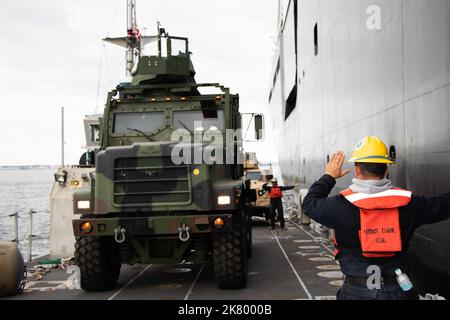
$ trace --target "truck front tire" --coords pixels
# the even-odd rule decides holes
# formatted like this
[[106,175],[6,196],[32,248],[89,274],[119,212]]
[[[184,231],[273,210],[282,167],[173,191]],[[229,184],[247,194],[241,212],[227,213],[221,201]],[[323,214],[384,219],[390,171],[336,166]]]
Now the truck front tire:
[[245,225],[247,221],[239,214],[233,216],[232,231],[224,234],[217,234],[214,236],[213,247],[213,257],[216,282],[221,289],[241,289],[246,286],[247,276],[247,229]]
[[121,265],[117,256],[116,245],[113,239],[103,237],[103,238],[88,236],[77,239],[75,246],[75,263],[79,266],[81,273],[81,288],[86,291],[103,291],[115,288],[120,272]]
[[253,226],[252,225],[252,214],[248,214],[248,219],[246,228],[247,232],[247,258],[250,258],[252,254],[252,242],[253,244],[252,237],[252,230]]

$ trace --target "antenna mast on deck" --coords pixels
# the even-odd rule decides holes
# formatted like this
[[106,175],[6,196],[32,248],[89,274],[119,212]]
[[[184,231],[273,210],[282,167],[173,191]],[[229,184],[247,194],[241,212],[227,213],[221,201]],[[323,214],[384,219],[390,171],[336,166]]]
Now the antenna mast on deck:
[[135,0],[127,0],[127,36],[128,40],[126,60],[126,75],[130,77],[134,65],[135,53],[139,56],[139,52],[134,52],[140,49],[139,39],[140,37],[140,32],[137,26],[136,11],[136,4]]
[[127,77],[131,77],[133,67],[135,63],[135,59],[140,55],[140,47],[141,35],[139,29],[137,25],[136,12],[136,0],[127,0],[127,37],[107,38],[103,39],[104,41],[109,42],[116,45],[121,46],[127,49],[126,56],[126,73]]
[[106,38],[102,40],[123,47],[127,49],[126,56],[126,77],[132,77],[132,71],[136,61],[135,60],[140,56],[141,50],[141,45],[152,42],[157,40],[157,37],[153,36],[142,36],[139,29],[137,25],[136,4],[136,0],[127,0],[127,37]]

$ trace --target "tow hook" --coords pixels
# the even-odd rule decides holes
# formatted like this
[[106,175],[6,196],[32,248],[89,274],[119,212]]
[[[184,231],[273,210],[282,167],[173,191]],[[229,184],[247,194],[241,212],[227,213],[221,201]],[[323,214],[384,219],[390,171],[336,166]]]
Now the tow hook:
[[179,234],[179,239],[183,242],[187,242],[190,238],[190,234],[189,232],[190,228],[184,224],[182,224],[182,226],[178,228]]
[[114,230],[115,235],[114,238],[116,242],[116,243],[120,244],[124,242],[125,242],[126,236],[125,238],[126,229],[125,229],[120,226]]

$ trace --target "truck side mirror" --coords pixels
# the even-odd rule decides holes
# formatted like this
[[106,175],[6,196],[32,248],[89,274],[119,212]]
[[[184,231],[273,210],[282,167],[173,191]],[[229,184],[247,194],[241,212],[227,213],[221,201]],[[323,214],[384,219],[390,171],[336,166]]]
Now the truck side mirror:
[[249,113],[242,113],[242,119],[243,137],[244,142],[258,142],[264,140],[264,118],[263,114]]
[[262,113],[257,115],[255,115],[255,121],[254,119],[255,125],[255,136],[257,141],[259,141],[263,139],[263,122],[264,122]]

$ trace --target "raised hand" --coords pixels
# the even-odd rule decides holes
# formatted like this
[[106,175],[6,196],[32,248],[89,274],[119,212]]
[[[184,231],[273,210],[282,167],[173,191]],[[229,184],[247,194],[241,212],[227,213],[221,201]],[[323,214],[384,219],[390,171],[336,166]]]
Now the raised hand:
[[345,176],[351,172],[351,170],[348,170],[342,171],[342,167],[345,159],[345,155],[343,151],[339,151],[334,154],[333,155],[331,159],[327,165],[325,170],[326,174],[330,175],[331,176],[335,179],[337,179],[341,178]]

